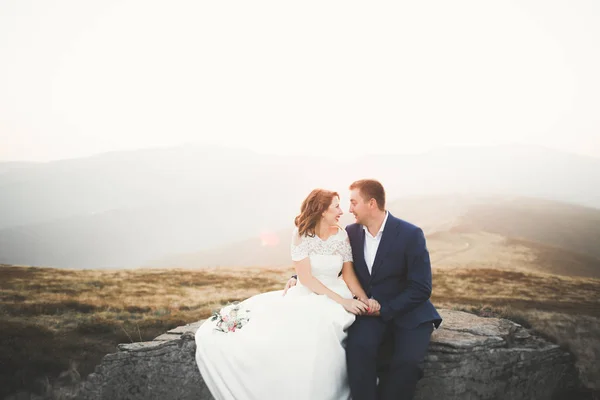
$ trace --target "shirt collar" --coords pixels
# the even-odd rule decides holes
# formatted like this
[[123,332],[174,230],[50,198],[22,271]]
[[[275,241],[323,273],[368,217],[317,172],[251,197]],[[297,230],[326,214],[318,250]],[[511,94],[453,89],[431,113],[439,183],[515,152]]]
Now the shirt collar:
[[[387,210],[384,219],[380,228],[376,236],[377,236],[383,233],[385,227],[389,214],[389,213]],[[364,225],[362,227],[365,232],[370,234],[368,231],[367,227]]]

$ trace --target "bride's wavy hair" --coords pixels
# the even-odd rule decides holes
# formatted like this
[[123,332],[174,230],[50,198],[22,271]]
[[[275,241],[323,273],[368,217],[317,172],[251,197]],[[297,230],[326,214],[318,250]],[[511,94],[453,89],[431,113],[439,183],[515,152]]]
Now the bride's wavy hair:
[[306,234],[311,237],[315,237],[315,228],[317,223],[321,217],[322,213],[326,211],[331,204],[334,197],[339,197],[339,193],[322,189],[314,189],[302,203],[300,214],[295,219],[295,224],[298,228],[299,238]]

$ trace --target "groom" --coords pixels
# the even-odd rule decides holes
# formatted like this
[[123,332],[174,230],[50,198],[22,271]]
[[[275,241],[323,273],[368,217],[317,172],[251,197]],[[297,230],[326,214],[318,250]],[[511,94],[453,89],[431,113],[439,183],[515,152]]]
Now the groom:
[[[441,318],[429,300],[432,288],[432,277],[429,256],[423,231],[419,228],[395,217],[385,210],[385,190],[379,181],[366,179],[350,184],[350,213],[355,215],[357,222],[346,227],[352,249],[355,271],[363,288],[369,297],[374,299],[382,306],[378,312],[358,316],[353,325],[349,328],[346,349],[349,383],[353,400],[408,400],[413,398],[417,383],[421,376],[420,364],[426,355],[432,331],[440,325]],[[296,281],[292,278],[286,287],[295,285]]]

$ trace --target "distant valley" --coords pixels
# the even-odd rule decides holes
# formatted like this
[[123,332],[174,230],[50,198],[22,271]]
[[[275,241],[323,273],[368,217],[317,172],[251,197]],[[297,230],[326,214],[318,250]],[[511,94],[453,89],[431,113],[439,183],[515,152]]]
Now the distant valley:
[[[425,231],[433,267],[438,268],[488,268],[540,272],[562,275],[590,277],[600,277],[600,210],[551,201],[528,198],[493,198],[457,196],[410,197],[390,203],[388,208],[392,214],[422,227]],[[206,251],[177,255],[156,260],[146,266],[197,268],[219,266],[241,267],[246,266],[290,267],[289,250],[292,232],[290,228]],[[343,215],[342,225],[354,222],[352,216]]]

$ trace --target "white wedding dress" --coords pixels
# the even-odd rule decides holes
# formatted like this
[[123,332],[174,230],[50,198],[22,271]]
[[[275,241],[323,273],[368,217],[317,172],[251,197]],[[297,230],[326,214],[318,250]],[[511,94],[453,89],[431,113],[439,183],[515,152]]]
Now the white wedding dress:
[[[344,345],[347,330],[356,317],[325,295],[317,295],[299,282],[284,297],[282,291],[270,292],[251,297],[240,304],[250,311],[250,321],[237,331],[224,333],[214,329],[216,322],[208,320],[196,331],[196,361],[204,380],[216,400],[258,400],[281,399],[312,400],[346,400],[350,398],[346,369],[346,359]],[[298,238],[296,228],[292,242],[292,260],[299,261],[309,256],[313,275],[330,289],[345,298],[352,298],[352,293],[339,275],[344,261],[353,261],[350,246],[346,231],[342,229],[324,241],[317,236]]]

